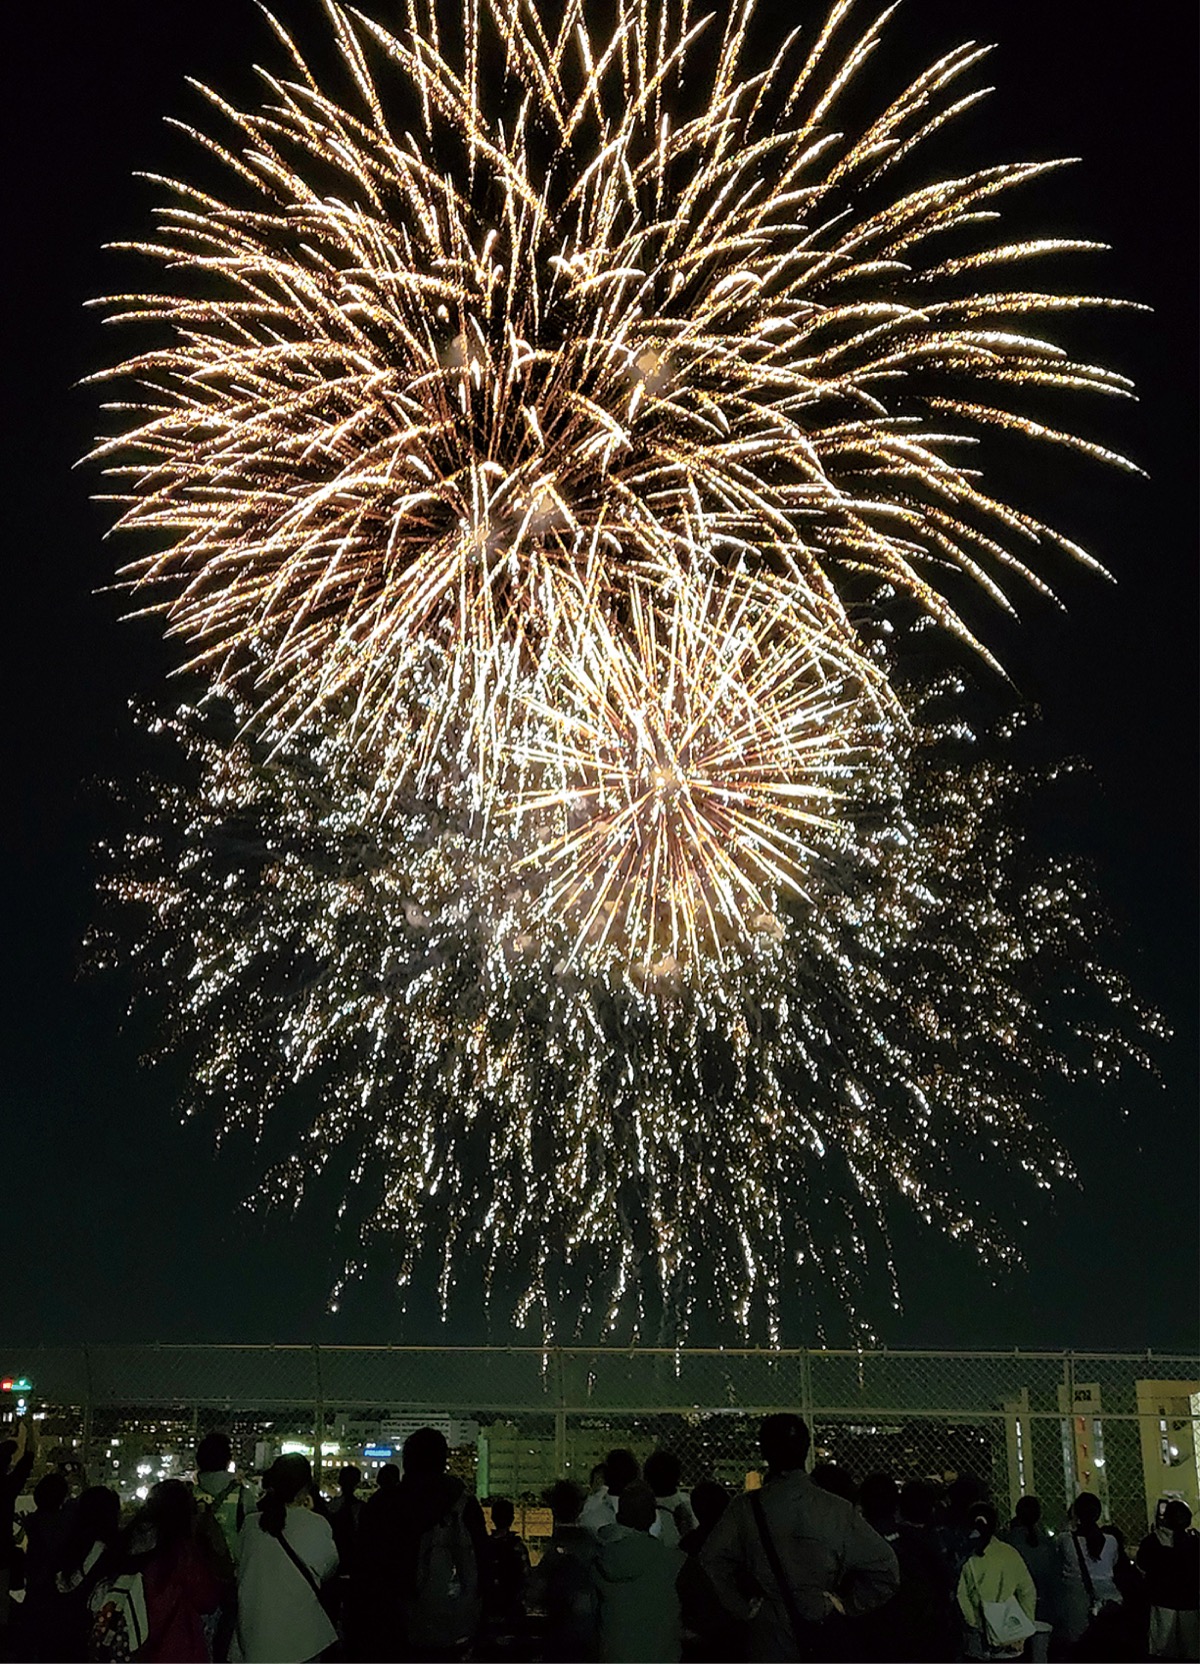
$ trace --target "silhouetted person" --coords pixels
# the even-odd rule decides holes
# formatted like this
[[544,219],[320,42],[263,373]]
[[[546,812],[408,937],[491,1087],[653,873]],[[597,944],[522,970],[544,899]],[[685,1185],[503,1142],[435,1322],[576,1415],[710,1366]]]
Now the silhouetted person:
[[524,1541],[513,1529],[515,1510],[510,1499],[496,1496],[491,1502],[492,1529],[486,1540],[483,1567],[483,1606],[485,1619],[495,1642],[506,1648],[523,1625],[525,1591],[530,1572],[530,1556]]
[[525,1601],[530,1611],[543,1616],[541,1657],[549,1664],[587,1663],[599,1656],[599,1593],[594,1573],[601,1549],[597,1537],[578,1522],[584,1505],[584,1493],[570,1481],[560,1480],[546,1493],[553,1520],[551,1537],[529,1579]]
[[351,1651],[355,1650],[351,1638],[356,1624],[350,1596],[350,1580],[356,1557],[358,1531],[364,1503],[356,1494],[362,1479],[361,1469],[352,1463],[341,1467],[338,1476],[338,1493],[328,1505],[325,1516],[329,1521],[338,1558],[338,1570],[330,1585],[329,1613],[335,1624],[341,1622]]
[[684,1658],[699,1664],[711,1664],[745,1657],[746,1637],[744,1627],[726,1612],[700,1559],[700,1554],[713,1529],[729,1505],[731,1495],[725,1486],[714,1480],[701,1480],[693,1488],[689,1499],[698,1524],[681,1538],[680,1547],[687,1557],[678,1579],[684,1629]]
[[853,1505],[857,1505],[858,1495],[858,1487],[853,1477],[848,1470],[833,1462],[822,1462],[814,1465],[811,1471],[810,1477],[814,1485],[827,1492],[842,1497]]
[[887,1601],[898,1587],[899,1577],[895,1554],[846,1499],[819,1488],[804,1470],[811,1440],[805,1421],[792,1413],[767,1416],[760,1427],[760,1446],[769,1470],[762,1489],[735,1498],[713,1529],[700,1557],[727,1612],[750,1625],[750,1656],[764,1661],[836,1657],[841,1643],[828,1624],[835,1615],[861,1616]]
[[[847,1640],[852,1657],[866,1661],[898,1659],[908,1655],[911,1649],[908,1636],[903,1631],[900,1588],[889,1600],[850,1622]],[[898,1514],[899,1490],[892,1476],[882,1471],[866,1475],[859,1491],[859,1509],[864,1520],[882,1537],[899,1559],[898,1549],[900,1532]]]
[[120,1535],[120,1499],[115,1491],[103,1485],[84,1490],[73,1511],[69,1530],[55,1578],[55,1611],[54,1628],[57,1649],[52,1656],[70,1662],[86,1659],[91,1618],[87,1601],[100,1577],[111,1570]]
[[369,1627],[365,1635],[371,1659],[410,1658],[434,1661],[460,1658],[474,1638],[480,1622],[481,1568],[486,1550],[486,1530],[479,1503],[447,1469],[448,1447],[444,1436],[433,1428],[422,1428],[405,1440],[402,1478],[398,1484],[383,1485],[366,1506],[361,1521],[357,1581]]
[[[1037,1594],[1036,1619],[1040,1625],[1052,1626],[1058,1604],[1059,1586],[1059,1555],[1054,1536],[1041,1523],[1041,1504],[1037,1496],[1027,1495],[1018,1500],[1011,1523],[1001,1535],[1022,1557],[1033,1579]],[[1031,1646],[1031,1655],[1035,1660],[1046,1657],[1045,1640],[1035,1638]]]
[[971,1513],[977,1503],[987,1500],[987,1486],[975,1475],[967,1471],[949,1483],[936,1532],[940,1550],[946,1563],[948,1574],[955,1588],[963,1566],[972,1549],[971,1530]]
[[4,1653],[10,1614],[9,1595],[16,1555],[14,1535],[16,1499],[22,1492],[32,1469],[38,1445],[37,1425],[23,1418],[18,1425],[15,1438],[0,1440],[0,1653]]
[[932,1487],[923,1481],[911,1479],[901,1488],[898,1505],[899,1533],[895,1548],[900,1571],[900,1635],[907,1638],[908,1651],[897,1650],[896,1658],[918,1661],[950,1660],[957,1655],[958,1625],[953,1604],[955,1591],[934,1530],[935,1496]]
[[1144,1591],[1149,1607],[1149,1655],[1153,1659],[1200,1660],[1200,1535],[1191,1526],[1192,1512],[1184,1500],[1172,1497],[1162,1508],[1155,1529],[1142,1540],[1135,1561],[1144,1576]]
[[53,1659],[55,1646],[54,1623],[56,1604],[55,1580],[71,1530],[73,1509],[68,1508],[69,1485],[62,1472],[54,1471],[40,1478],[33,1492],[34,1510],[23,1518],[26,1541],[25,1562],[25,1594],[16,1630],[20,1656],[32,1660]]
[[632,1452],[623,1448],[615,1448],[609,1452],[604,1464],[605,1482],[602,1488],[594,1492],[586,1499],[579,1522],[599,1538],[603,1530],[615,1524],[619,1499],[624,1489],[640,1479],[640,1467]]
[[681,1657],[682,1626],[677,1581],[686,1559],[679,1549],[666,1546],[650,1534],[658,1515],[653,1488],[638,1479],[621,1488],[615,1526],[604,1530],[596,1573],[599,1594],[600,1658],[613,1664],[669,1664]]
[[726,1486],[715,1480],[705,1479],[695,1485],[690,1494],[690,1504],[697,1523],[681,1540],[679,1546],[690,1556],[698,1555],[716,1523],[729,1505],[730,1494]]
[[[1101,1503],[1093,1493],[1082,1492],[1072,1506],[1068,1529],[1057,1537],[1061,1596],[1056,1631],[1058,1640],[1077,1650],[1090,1631],[1089,1646],[1082,1651],[1089,1654],[1098,1645],[1111,1646],[1104,1632],[1120,1626],[1118,1616],[1123,1597],[1117,1585],[1117,1567],[1122,1555],[1121,1542],[1113,1530],[1101,1527]],[[1109,1609],[1093,1618],[1093,1608]]]
[[681,1537],[694,1528],[696,1522],[687,1493],[680,1490],[681,1466],[673,1452],[659,1449],[652,1453],[646,1460],[643,1476],[655,1494],[657,1513],[657,1535],[667,1547],[679,1547]]
[[330,1503],[327,1511],[343,1571],[353,1558],[354,1541],[364,1502],[356,1495],[362,1480],[362,1470],[354,1464],[341,1467],[338,1476],[338,1494]]

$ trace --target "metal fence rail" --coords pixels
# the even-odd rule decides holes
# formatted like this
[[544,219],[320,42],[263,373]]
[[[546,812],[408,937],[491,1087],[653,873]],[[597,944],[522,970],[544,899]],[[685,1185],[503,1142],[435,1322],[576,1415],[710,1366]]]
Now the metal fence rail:
[[92,1473],[136,1490],[138,1480],[191,1466],[196,1434],[215,1427],[229,1429],[247,1466],[288,1442],[303,1444],[327,1467],[400,1442],[406,1429],[430,1419],[446,1427],[458,1467],[481,1491],[534,1498],[552,1478],[566,1473],[584,1480],[608,1447],[625,1443],[641,1457],[657,1446],[672,1448],[683,1462],[686,1483],[710,1475],[739,1486],[757,1463],[756,1424],[771,1409],[795,1409],[810,1420],[817,1457],[839,1461],[860,1481],[873,1469],[944,1482],[968,1470],[985,1483],[1003,1511],[1025,1491],[1037,1491],[1053,1524],[1080,1489],[1098,1491],[1110,1517],[1130,1535],[1141,1535],[1156,1496],[1168,1490],[1200,1503],[1200,1358],[1194,1354],[682,1349],[371,1347],[304,1345],[161,1345],[52,1348],[0,1346],[0,1370],[28,1377],[51,1444],[75,1454]]

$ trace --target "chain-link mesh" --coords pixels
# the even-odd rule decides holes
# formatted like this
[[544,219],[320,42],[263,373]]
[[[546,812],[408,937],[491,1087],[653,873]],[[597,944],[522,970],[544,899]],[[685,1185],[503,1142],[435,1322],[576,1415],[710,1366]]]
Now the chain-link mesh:
[[433,1423],[448,1436],[453,1468],[483,1496],[506,1494],[523,1506],[524,1533],[536,1540],[548,1526],[541,1494],[560,1475],[588,1484],[593,1469],[613,1446],[626,1445],[642,1460],[657,1447],[679,1456],[685,1486],[710,1476],[738,1489],[760,1465],[756,1436],[761,1415],[780,1408],[800,1411],[813,1427],[815,1461],[835,1462],[859,1482],[874,1470],[946,1484],[967,1473],[984,1483],[1004,1515],[1025,1491],[1040,1495],[1049,1524],[1057,1525],[1079,1489],[1098,1492],[1108,1517],[1134,1539],[1141,1535],[1159,1494],[1175,1491],[1196,1510],[1200,1497],[1200,1359],[1193,1355],[584,1349],[160,1345],[0,1349],[0,1365],[32,1380],[31,1408],[42,1417],[43,1465],[75,1462],[79,1478],[113,1483],[130,1499],[161,1475],[191,1471],[199,1435],[216,1428],[229,1432],[242,1468],[260,1471],[281,1449],[302,1448],[327,1475],[345,1460],[371,1470],[395,1455],[415,1426]]

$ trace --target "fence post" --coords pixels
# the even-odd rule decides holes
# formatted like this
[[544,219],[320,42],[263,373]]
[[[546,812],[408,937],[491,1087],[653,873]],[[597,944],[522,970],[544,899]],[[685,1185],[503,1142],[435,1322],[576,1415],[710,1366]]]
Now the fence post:
[[555,1376],[557,1388],[557,1406],[555,1412],[555,1462],[556,1478],[563,1478],[566,1473],[566,1424],[565,1381],[563,1365],[563,1355],[561,1347],[555,1347]]
[[320,1490],[322,1478],[322,1459],[325,1428],[325,1413],[319,1343],[312,1343],[314,1377],[313,1477],[316,1490]]
[[1073,1351],[1067,1351],[1064,1355],[1064,1376],[1065,1420],[1061,1423],[1063,1443],[1064,1487],[1066,1507],[1069,1515],[1078,1488],[1075,1454],[1074,1423],[1074,1390],[1075,1380]]
[[810,1448],[807,1466],[811,1467],[816,1442],[815,1419],[815,1408],[813,1400],[810,1350],[806,1347],[801,1350],[801,1414],[810,1431]]

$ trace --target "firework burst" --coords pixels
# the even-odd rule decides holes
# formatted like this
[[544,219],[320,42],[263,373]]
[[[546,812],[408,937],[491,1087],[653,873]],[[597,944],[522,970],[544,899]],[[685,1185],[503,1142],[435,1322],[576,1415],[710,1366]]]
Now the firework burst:
[[[402,1282],[438,1238],[445,1296],[458,1246],[472,1246],[552,1324],[581,1275],[612,1330],[654,1289],[674,1330],[698,1309],[702,1254],[729,1297],[717,1316],[777,1336],[782,1304],[823,1276],[846,1302],[889,1195],[998,1254],[996,1222],[958,1196],[962,1164],[986,1142],[1042,1184],[1066,1162],[1030,1116],[1045,1070],[1065,1066],[1018,971],[1080,946],[1078,885],[1060,873],[1023,890],[995,817],[1013,782],[977,761],[956,771],[912,716],[897,653],[870,644],[912,612],[991,658],[958,610],[967,584],[1008,608],[1022,585],[1047,588],[1053,551],[1090,559],[1069,537],[990,492],[969,451],[983,436],[1037,441],[1125,465],[1111,449],[1042,419],[1046,393],[1127,394],[1128,382],[1047,338],[1053,314],[1117,302],[1008,281],[1014,267],[1099,246],[1065,238],[1007,239],[997,230],[1004,195],[1061,164],[1012,163],[928,181],[924,146],[984,95],[969,80],[984,51],[964,45],[939,60],[866,121],[841,121],[890,13],[854,31],[849,0],[752,70],[750,3],[696,19],[685,0],[618,0],[599,27],[585,1],[469,0],[451,29],[430,0],[412,0],[398,32],[328,0],[341,88],[334,97],[277,23],[286,62],[253,110],[203,89],[227,136],[187,127],[215,168],[211,186],[168,178],[156,236],[127,246],[166,269],[161,288],[109,298],[109,319],[158,331],[120,367],[122,430],[98,445],[125,529],[150,536],[122,579],[180,640],[212,693],[164,724],[194,763],[189,789],[164,789],[108,881],[109,895],[141,912],[147,980],[174,992],[175,1029],[226,1121],[261,1120],[308,1090],[322,1105],[285,1179],[297,1193],[338,1145],[355,1151],[354,1194],[373,1197],[363,1234],[403,1233]],[[1102,1005],[1126,998],[1115,982],[1087,972]],[[1096,1027],[1097,1059],[1133,1052]]]
[[601,621],[592,621],[558,669],[550,702],[527,700],[531,722],[518,750],[532,784],[511,793],[511,813],[524,824],[532,847],[520,864],[543,877],[538,914],[574,920],[576,951],[620,942],[626,960],[661,976],[723,962],[722,944],[761,931],[781,935],[780,897],[802,893],[828,850],[842,847],[851,829],[839,813],[868,764],[884,723],[862,682],[860,658],[813,622],[804,629],[792,603],[764,608],[753,595],[679,579],[665,615],[632,592],[628,631],[619,635]]
[[940,59],[853,136],[837,132],[838,107],[880,41],[883,17],[854,39],[843,2],[801,52],[794,39],[761,74],[744,68],[751,6],[697,21],[676,0],[621,0],[611,32],[596,34],[580,0],[558,10],[469,0],[457,53],[441,36],[437,7],[413,0],[400,35],[336,3],[327,6],[350,96],[333,102],[280,27],[292,75],[267,75],[264,108],[244,113],[206,92],[234,134],[230,145],[193,132],[229,176],[226,197],[171,179],[157,239],[131,246],[170,269],[168,290],[114,298],[110,315],[165,326],[171,338],[115,371],[136,384],[126,428],[96,452],[128,483],[119,526],[154,531],[158,548],[124,574],[204,664],[228,675],[259,654],[262,707],[294,719],[334,696],[367,735],[387,728],[428,638],[481,667],[473,719],[484,728],[497,655],[516,638],[536,662],[554,647],[556,622],[580,593],[619,618],[632,584],[657,585],[666,570],[748,565],[846,629],[845,583],[863,570],[887,580],[959,634],[969,634],[942,589],[948,567],[970,575],[1000,601],[1013,578],[1038,584],[1037,545],[1076,545],[986,490],[953,455],[995,427],[1117,461],[1113,452],[1021,413],[1020,398],[1047,387],[1111,394],[1129,390],[1123,377],[1075,359],[1029,327],[1051,313],[1109,302],[995,283],[1011,266],[1093,245],[1061,240],[996,241],[997,199],[1060,163],[1002,165],[892,193],[895,169],[983,93],[960,89],[984,52],[965,46]]

